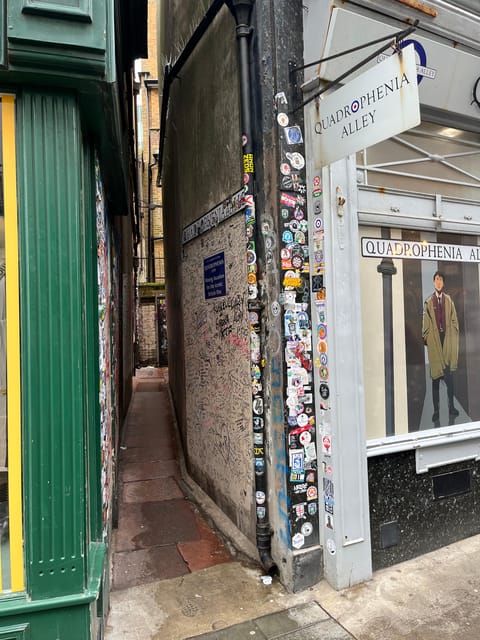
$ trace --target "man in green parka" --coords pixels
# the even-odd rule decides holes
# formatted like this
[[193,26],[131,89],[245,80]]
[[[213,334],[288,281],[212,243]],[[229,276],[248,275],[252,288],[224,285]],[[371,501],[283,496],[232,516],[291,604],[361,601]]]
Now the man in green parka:
[[449,414],[451,418],[460,415],[454,404],[454,391],[453,372],[457,369],[458,363],[459,341],[459,333],[458,320],[455,306],[450,296],[443,291],[445,282],[444,274],[437,270],[433,277],[435,292],[426,299],[424,305],[422,332],[424,343],[427,347],[432,383],[432,391],[434,412],[431,420],[436,423],[439,419],[439,386],[441,378],[446,383],[449,408]]

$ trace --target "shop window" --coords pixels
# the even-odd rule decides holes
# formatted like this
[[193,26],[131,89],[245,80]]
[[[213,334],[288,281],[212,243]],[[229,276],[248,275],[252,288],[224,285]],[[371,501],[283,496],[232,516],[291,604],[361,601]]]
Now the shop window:
[[0,96],[0,131],[1,141],[0,174],[2,185],[0,192],[0,592],[5,593],[24,590],[22,513],[20,409],[20,370],[18,252],[17,218],[14,98],[10,96]]
[[[367,430],[368,438],[379,438],[480,421],[480,254],[480,244],[477,236],[402,229],[390,229],[362,226],[360,230],[361,242],[361,288],[369,294],[362,299],[362,328],[364,339],[364,363]],[[437,304],[436,290],[443,294]]]
[[412,447],[424,437],[441,434],[445,436],[480,428],[480,230],[480,146],[478,135],[429,123],[423,123],[418,128],[375,146],[358,155],[360,272],[362,299],[362,325],[367,436],[373,448],[381,442],[403,442]]
[[385,188],[418,193],[437,194],[444,197],[478,201],[480,197],[480,143],[478,134],[432,123],[424,122],[420,126],[366,149],[357,155],[357,176],[359,184],[376,188]]

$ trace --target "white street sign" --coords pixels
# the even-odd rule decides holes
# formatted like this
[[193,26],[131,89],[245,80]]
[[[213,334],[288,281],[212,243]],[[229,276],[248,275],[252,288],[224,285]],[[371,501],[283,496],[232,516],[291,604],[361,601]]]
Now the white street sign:
[[310,120],[313,131],[313,144],[315,167],[319,168],[416,126],[420,123],[420,115],[415,54],[413,45],[409,45],[398,53],[387,58],[336,91],[322,98],[316,99],[309,107]]

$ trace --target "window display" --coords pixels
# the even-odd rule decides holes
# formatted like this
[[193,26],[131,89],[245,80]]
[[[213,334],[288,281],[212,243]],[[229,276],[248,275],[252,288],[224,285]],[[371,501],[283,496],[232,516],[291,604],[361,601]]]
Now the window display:
[[365,394],[367,437],[373,439],[480,421],[480,395],[478,391],[480,380],[480,244],[477,235],[361,226],[360,231],[360,273],[362,297],[362,324],[364,350]]

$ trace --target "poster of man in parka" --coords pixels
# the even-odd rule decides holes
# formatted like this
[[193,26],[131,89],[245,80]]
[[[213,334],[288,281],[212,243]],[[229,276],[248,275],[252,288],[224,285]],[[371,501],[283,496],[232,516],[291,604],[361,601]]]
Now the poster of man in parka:
[[449,424],[458,416],[459,412],[454,403],[454,378],[453,373],[457,370],[459,349],[459,325],[455,305],[452,299],[444,290],[446,284],[444,272],[436,271],[433,276],[434,291],[424,302],[422,330],[423,341],[427,348],[430,371],[432,382],[432,392],[433,408],[432,421],[435,426],[439,426],[440,416],[440,381],[443,380],[447,389]]

